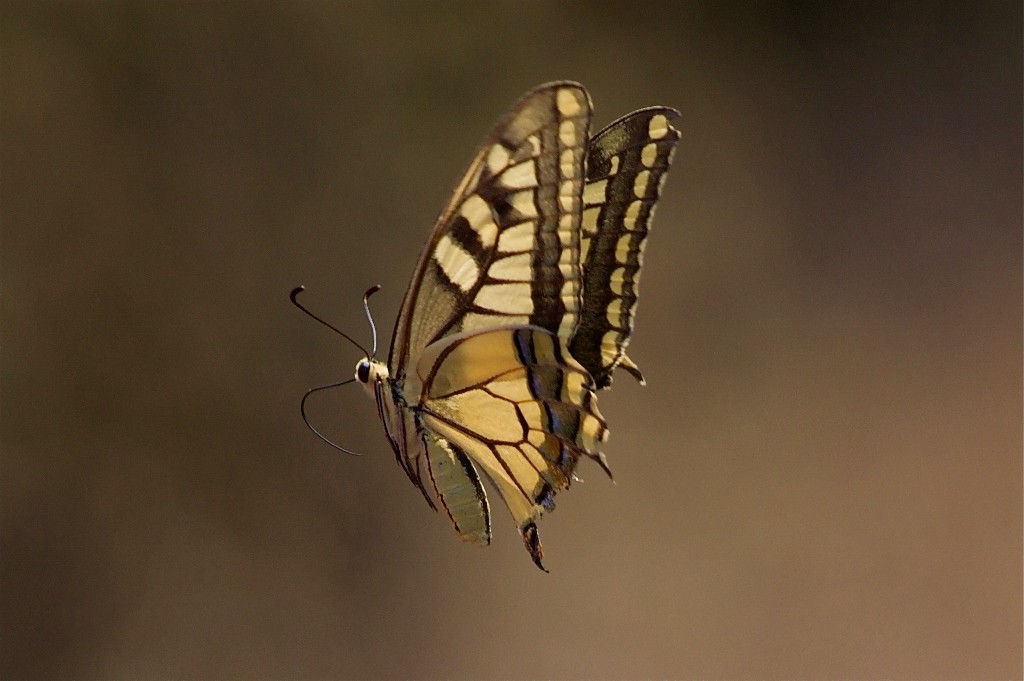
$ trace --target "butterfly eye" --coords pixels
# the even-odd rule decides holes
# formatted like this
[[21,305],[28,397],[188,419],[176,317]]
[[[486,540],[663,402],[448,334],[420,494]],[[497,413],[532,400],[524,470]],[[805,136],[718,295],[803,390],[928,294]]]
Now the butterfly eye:
[[359,382],[365,384],[369,382],[370,376],[370,363],[365,357],[357,363],[355,376]]

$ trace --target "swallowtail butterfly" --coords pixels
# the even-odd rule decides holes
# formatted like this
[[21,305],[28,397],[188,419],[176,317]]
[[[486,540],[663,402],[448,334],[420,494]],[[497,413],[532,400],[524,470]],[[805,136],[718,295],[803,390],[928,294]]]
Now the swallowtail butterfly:
[[502,117],[482,143],[434,227],[417,264],[397,319],[387,364],[369,355],[358,362],[355,376],[373,398],[399,464],[433,509],[443,508],[463,541],[487,545],[491,538],[490,508],[482,480],[487,479],[503,498],[534,562],[544,571],[537,520],[554,508],[555,493],[570,487],[579,458],[588,457],[611,475],[599,445],[608,438],[608,427],[597,406],[597,391],[610,385],[614,368],[621,367],[644,383],[639,369],[625,354],[634,325],[639,274],[650,222],[680,134],[669,123],[679,112],[667,107],[644,108],[622,117],[591,137],[589,130],[592,107],[588,92],[578,83],[563,80],[542,85],[527,93]]

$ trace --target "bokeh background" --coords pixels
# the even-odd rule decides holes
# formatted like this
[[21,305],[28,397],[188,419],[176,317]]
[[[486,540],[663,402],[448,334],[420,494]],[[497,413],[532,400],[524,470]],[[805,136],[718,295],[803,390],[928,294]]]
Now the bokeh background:
[[[1020,678],[1022,647],[1022,223],[1022,12],[1020,3],[351,3],[6,3],[0,4],[2,285],[1,676],[6,679],[601,678]],[[649,377],[646,389],[622,375],[601,403],[612,428],[613,485],[592,464],[541,527],[550,575],[535,570],[502,507],[495,507],[495,544],[485,550],[462,545],[396,467],[370,403],[355,386],[318,396],[313,421],[364,458],[342,456],[314,438],[299,419],[298,399],[307,387],[349,376],[359,353],[288,304],[288,290],[306,284],[306,303],[359,339],[369,338],[358,297],[371,283],[385,286],[373,304],[385,343],[419,248],[471,152],[495,119],[526,89],[558,77],[580,80],[593,92],[598,127],[635,108],[659,103],[680,108],[682,139],[650,242],[632,355]]]

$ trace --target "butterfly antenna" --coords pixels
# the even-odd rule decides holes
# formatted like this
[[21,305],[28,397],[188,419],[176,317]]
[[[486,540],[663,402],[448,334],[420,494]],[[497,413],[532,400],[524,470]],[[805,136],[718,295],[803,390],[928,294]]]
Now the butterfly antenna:
[[[351,343],[361,351],[368,358],[374,356],[369,353],[358,343],[345,333],[312,312],[299,302],[297,300],[298,294],[304,291],[305,287],[300,285],[292,290],[290,294],[290,299],[293,304],[305,313],[323,325],[340,335]],[[364,308],[366,304],[366,298],[377,289],[379,289],[379,285],[368,291],[364,297]],[[376,348],[376,332],[374,328],[374,351]]]
[[354,456],[363,456],[363,454],[352,451],[340,446],[325,436],[316,428],[311,424],[307,417],[305,408],[306,400],[312,393],[327,389],[339,387],[355,381],[355,377],[347,380],[312,388],[307,391],[300,402],[300,409],[304,422],[313,433],[327,444],[347,454]]
[[367,357],[375,357],[377,346],[377,330],[369,308],[368,301],[372,295],[381,289],[381,285],[378,284],[371,287],[364,293],[363,300],[364,309],[371,328],[373,342],[372,347],[373,353]]

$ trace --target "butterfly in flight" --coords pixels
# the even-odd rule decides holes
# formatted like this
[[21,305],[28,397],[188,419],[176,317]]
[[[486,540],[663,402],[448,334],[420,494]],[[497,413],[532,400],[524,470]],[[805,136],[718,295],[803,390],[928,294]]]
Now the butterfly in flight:
[[506,504],[536,566],[546,570],[536,521],[554,508],[555,493],[570,487],[579,459],[589,457],[611,476],[601,445],[608,437],[608,427],[597,406],[597,391],[610,386],[613,370],[620,367],[644,383],[640,370],[625,354],[634,325],[640,270],[650,223],[680,134],[669,122],[680,113],[664,106],[636,110],[590,136],[591,99],[579,83],[557,80],[529,91],[500,119],[482,143],[429,236],[400,308],[386,364],[369,353],[357,363],[355,377],[374,399],[389,442],[401,467],[432,508],[443,508],[463,541],[488,545],[491,538],[490,508],[482,479],[487,479]]

